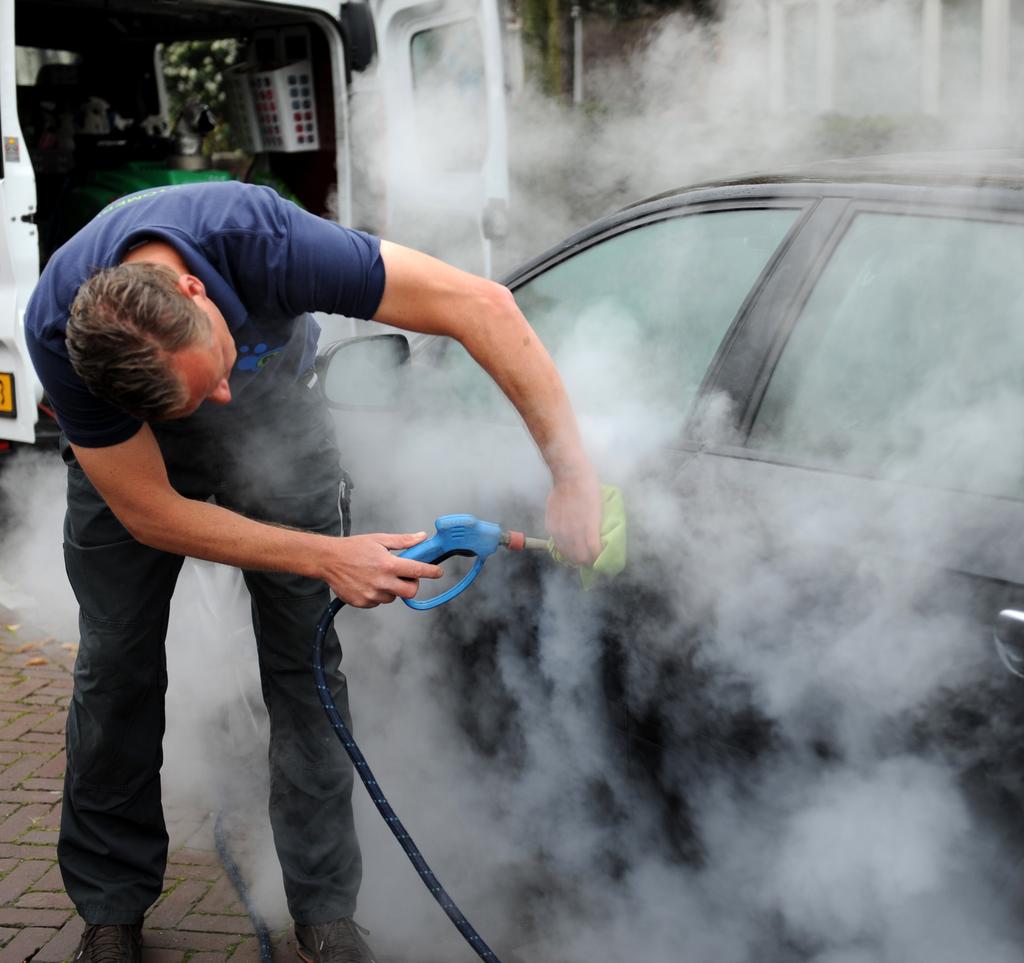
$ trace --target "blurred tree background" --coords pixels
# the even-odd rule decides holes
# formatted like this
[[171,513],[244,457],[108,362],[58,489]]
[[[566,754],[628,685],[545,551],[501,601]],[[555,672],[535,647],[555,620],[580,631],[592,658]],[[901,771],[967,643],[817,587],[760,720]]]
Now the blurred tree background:
[[[521,21],[527,71],[531,79],[544,93],[557,98],[569,97],[572,87],[572,17],[575,6],[584,17],[592,17],[621,30],[622,48],[630,47],[633,34],[669,13],[680,13],[705,21],[715,19],[720,0],[506,0],[506,11]],[[184,105],[192,100],[207,103],[222,122],[209,140],[210,149],[221,150],[229,147],[230,131],[224,118],[226,96],[222,79],[224,71],[239,61],[240,45],[235,39],[170,43],[164,50],[164,72],[171,105],[171,123],[175,121]]]
[[218,121],[217,128],[206,139],[205,152],[230,149],[230,129],[226,119],[226,93],[223,81],[224,71],[239,61],[240,43],[232,38],[210,41],[187,41],[168,44],[163,51],[164,73],[170,105],[170,123],[174,124],[186,103],[198,101],[211,107]]
[[552,97],[567,97],[572,91],[572,14],[575,5],[583,16],[591,15],[622,24],[638,20],[654,20],[670,12],[686,14],[700,20],[712,20],[718,11],[718,0],[576,0],[510,0],[510,8],[521,20],[524,45],[526,49],[528,72],[534,74],[540,88]]

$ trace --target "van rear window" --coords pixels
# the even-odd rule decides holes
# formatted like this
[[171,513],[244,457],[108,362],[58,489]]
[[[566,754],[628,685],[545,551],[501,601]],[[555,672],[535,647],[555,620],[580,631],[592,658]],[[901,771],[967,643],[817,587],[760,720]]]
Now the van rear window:
[[80,55],[69,51],[21,46],[16,46],[15,50],[16,64],[16,82],[18,86],[34,86],[40,82],[40,73],[47,73],[41,69],[49,64],[71,66],[76,64],[81,60]]

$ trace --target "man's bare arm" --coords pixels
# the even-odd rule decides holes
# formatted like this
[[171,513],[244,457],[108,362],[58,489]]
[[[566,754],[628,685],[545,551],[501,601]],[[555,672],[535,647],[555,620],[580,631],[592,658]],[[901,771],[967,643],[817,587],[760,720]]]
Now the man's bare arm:
[[125,528],[140,542],[160,550],[223,563],[247,569],[292,572],[326,581],[337,595],[350,605],[366,608],[416,594],[418,578],[436,578],[442,573],[440,567],[393,556],[389,549],[405,549],[422,540],[423,534],[379,534],[337,538],[283,528],[255,521],[221,507],[181,496],[170,485],[161,451],[149,427],[145,425],[134,437],[117,445],[101,448],[72,447],[81,467]]
[[506,287],[462,271],[419,252],[383,240],[381,250],[387,277],[384,294],[374,319],[407,330],[450,337],[458,340],[499,386],[519,412],[551,471],[554,486],[548,501],[548,528],[562,552],[579,564],[591,563],[600,552],[601,495],[596,475],[584,451],[574,413],[552,359],[521,312]]

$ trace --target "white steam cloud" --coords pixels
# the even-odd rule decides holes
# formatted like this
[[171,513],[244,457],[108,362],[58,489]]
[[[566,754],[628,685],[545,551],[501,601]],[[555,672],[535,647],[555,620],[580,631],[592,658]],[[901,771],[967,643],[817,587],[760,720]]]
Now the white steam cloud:
[[[994,391],[951,400],[941,373],[922,381],[913,406],[892,418],[881,483],[868,500],[856,482],[799,483],[765,462],[753,482],[719,461],[663,449],[682,416],[651,388],[653,343],[633,340],[629,305],[603,303],[561,320],[559,361],[604,478],[623,485],[629,498],[632,576],[584,598],[562,572],[545,577],[541,596],[525,594],[514,557],[495,557],[471,595],[436,617],[394,611],[350,619],[374,631],[349,658],[379,663],[371,698],[352,688],[366,746],[400,809],[404,808],[435,867],[494,946],[530,961],[812,960],[827,963],[1016,959],[1022,942],[1012,830],[1016,805],[990,798],[1020,788],[1002,769],[1016,723],[1012,683],[994,661],[985,620],[966,605],[975,584],[935,575],[975,519],[956,518],[942,489],[907,489],[900,479],[980,491],[1015,490],[1018,444],[999,440],[1014,402]],[[813,4],[786,4],[792,22],[783,80],[786,109],[774,111],[768,4],[736,3],[710,27],[671,17],[624,68],[587,79],[604,112],[589,117],[527,93],[512,107],[513,233],[504,252],[509,265],[622,203],[684,183],[844,154],[843,115],[875,115],[855,149],[871,151],[1014,146],[1017,124],[960,96],[962,63],[981,42],[972,25],[947,17],[939,113],[925,114],[919,3],[837,4],[841,45],[832,74],[834,115],[816,117]],[[428,404],[430,414],[388,436],[387,453],[360,440],[358,480],[388,489],[362,527],[462,510],[534,526],[544,481],[537,457],[508,427],[472,427],[475,412]],[[369,826],[376,847],[363,910],[411,958],[425,933],[443,960],[467,952],[443,940],[444,920],[408,879],[401,854]],[[422,702],[407,697],[419,678],[431,680]],[[988,549],[1008,560],[1016,556],[994,538]],[[957,730],[974,712],[995,720]],[[407,916],[390,912],[400,898],[410,900]],[[431,763],[406,780],[413,758]],[[416,470],[434,450],[429,479]],[[447,702],[458,726],[437,712]],[[987,316],[983,293],[972,317]]]
[[[891,462],[869,498],[853,479],[797,481],[766,461],[748,476],[727,461],[664,448],[683,415],[653,390],[645,361],[657,347],[634,337],[629,305],[602,302],[569,319],[558,359],[603,479],[624,487],[630,516],[630,571],[621,580],[584,595],[571,574],[521,556],[496,555],[468,595],[431,615],[394,606],[338,616],[358,739],[385,790],[440,878],[501,958],[531,963],[749,963],[766,960],[829,963],[1008,963],[1021,958],[1019,802],[1023,786],[1008,764],[1020,743],[1018,694],[990,651],[986,618],[967,605],[977,585],[967,576],[936,575],[967,527],[987,518],[980,500],[972,519],[951,517],[949,493],[900,484],[927,475],[969,441],[976,479],[1002,489],[1015,480],[1016,441],[1006,456],[1006,399],[987,397],[934,418],[907,414],[921,444]],[[502,257],[527,256],[623,201],[698,179],[820,157],[822,124],[804,109],[818,94],[798,84],[800,64],[812,72],[805,24],[794,20],[783,87],[794,110],[773,113],[768,3],[736,2],[711,26],[669,17],[624,69],[588,78],[588,94],[608,106],[600,116],[577,114],[527,93],[512,110],[513,231]],[[260,719],[245,595],[208,565],[183,572],[168,649],[171,680],[165,785],[176,787],[173,803],[211,809],[230,799],[251,849],[245,867],[272,922],[286,920],[255,765],[265,737]],[[424,384],[415,395],[419,417],[349,414],[339,425],[346,465],[355,477],[355,531],[415,531],[445,512],[471,512],[539,535],[547,477],[538,456],[513,420],[493,423],[484,408],[456,408]],[[427,963],[472,958],[357,787],[357,814],[367,869],[359,916],[381,955]],[[836,65],[834,107],[861,114],[920,110],[916,52],[898,63],[890,51],[916,38],[920,5],[893,1],[837,6],[847,44]],[[60,470],[51,464],[38,479],[12,471],[1,479],[6,491],[37,493],[26,526],[5,534],[4,577],[49,598],[57,563],[34,554],[58,542]],[[964,123],[954,95],[939,141],[987,147],[998,123]],[[988,547],[1009,566],[1016,556],[1005,534]],[[973,43],[970,23],[947,44],[960,53]],[[886,145],[914,147],[924,123]],[[943,84],[955,89],[957,56],[950,52]]]

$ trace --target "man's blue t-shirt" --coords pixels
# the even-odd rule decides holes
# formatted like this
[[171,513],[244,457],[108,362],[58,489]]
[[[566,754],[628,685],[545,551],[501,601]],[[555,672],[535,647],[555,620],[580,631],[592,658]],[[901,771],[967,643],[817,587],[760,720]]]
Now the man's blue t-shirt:
[[223,313],[239,353],[230,378],[233,405],[258,404],[281,378],[293,382],[314,363],[319,327],[307,312],[320,311],[367,319],[375,314],[385,287],[379,239],[309,214],[268,188],[231,182],[152,188],[114,201],[53,255],[43,272],[28,305],[25,321],[27,346],[62,429],[72,443],[85,447],[105,447],[132,438],[142,423],[89,391],[70,365],[65,336],[68,312],[81,284],[99,270],[119,264],[129,249],[150,238],[170,244],[205,286],[207,295]]

